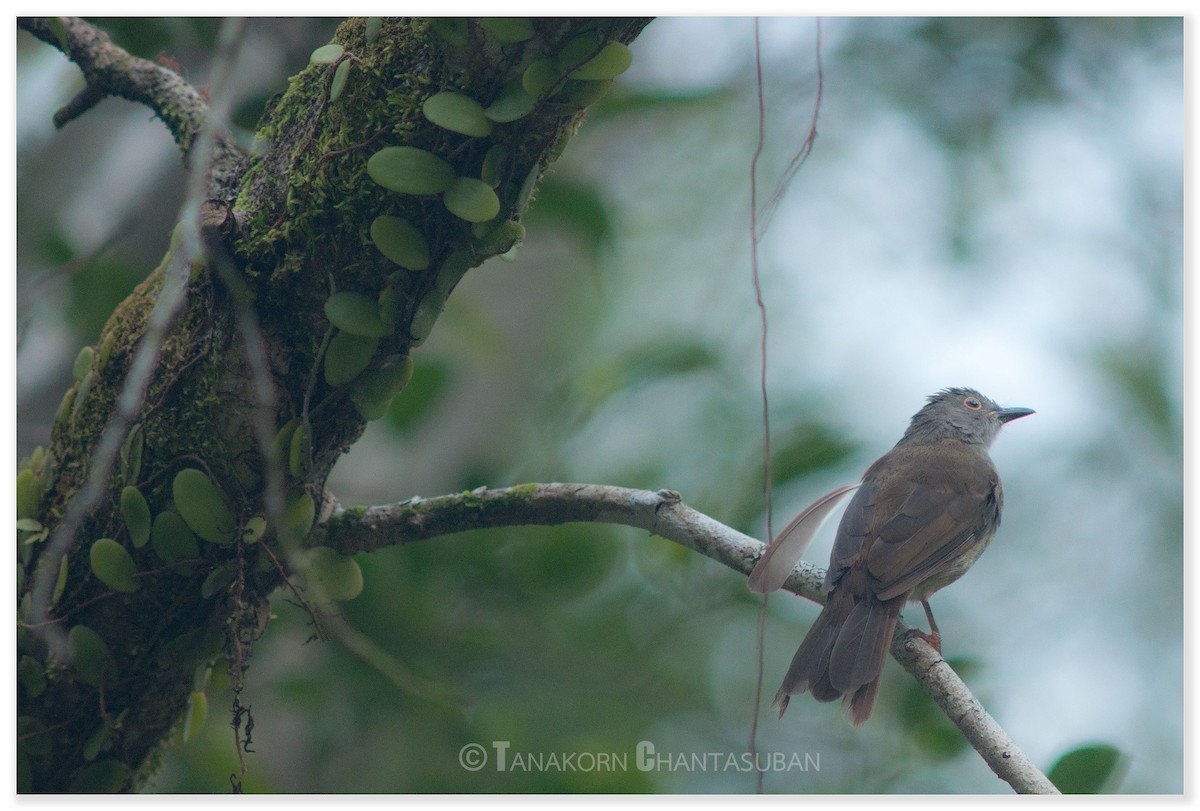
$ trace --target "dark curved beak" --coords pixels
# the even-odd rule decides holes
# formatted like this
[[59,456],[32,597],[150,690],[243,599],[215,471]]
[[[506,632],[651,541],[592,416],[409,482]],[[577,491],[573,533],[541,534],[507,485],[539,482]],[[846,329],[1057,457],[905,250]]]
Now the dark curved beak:
[[1009,408],[1002,408],[997,411],[997,417],[1001,423],[1006,423],[1010,421],[1036,413],[1033,409],[1021,407],[1013,407]]

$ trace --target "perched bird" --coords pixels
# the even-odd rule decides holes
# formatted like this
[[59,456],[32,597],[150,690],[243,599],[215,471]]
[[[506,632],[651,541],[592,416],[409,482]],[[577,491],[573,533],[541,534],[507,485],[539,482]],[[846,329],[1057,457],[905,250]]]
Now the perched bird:
[[762,594],[781,587],[819,527],[846,494],[857,489],[840,522],[823,586],[828,601],[796,653],[774,701],[782,717],[791,697],[809,690],[819,702],[841,698],[853,725],[860,725],[870,717],[883,666],[901,610],[909,600],[922,602],[930,627],[930,635],[914,630],[940,652],[940,635],[927,601],[934,592],[961,577],[983,552],[999,524],[1003,499],[1001,483],[987,451],[1003,424],[1035,412],[1027,408],[1003,408],[971,388],[949,388],[930,396],[895,447],[868,468],[860,484],[841,487],[822,497],[793,520],[768,547],[750,575],[749,588]]

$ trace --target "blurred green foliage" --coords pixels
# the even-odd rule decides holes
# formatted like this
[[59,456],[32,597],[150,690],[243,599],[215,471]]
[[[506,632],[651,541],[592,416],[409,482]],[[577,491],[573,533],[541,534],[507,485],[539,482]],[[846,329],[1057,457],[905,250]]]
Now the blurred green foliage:
[[1092,794],[1112,791],[1119,781],[1123,758],[1119,750],[1109,744],[1097,744],[1077,748],[1061,756],[1047,774],[1056,787],[1065,794]]

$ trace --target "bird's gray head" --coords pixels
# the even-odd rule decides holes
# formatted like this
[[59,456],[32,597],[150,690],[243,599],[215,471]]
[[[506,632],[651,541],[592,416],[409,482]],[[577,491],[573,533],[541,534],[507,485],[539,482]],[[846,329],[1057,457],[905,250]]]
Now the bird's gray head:
[[928,403],[914,415],[906,432],[898,444],[915,444],[950,439],[989,447],[1004,423],[1034,413],[1032,409],[1016,407],[1003,409],[990,399],[974,389],[957,387],[945,389],[928,397]]

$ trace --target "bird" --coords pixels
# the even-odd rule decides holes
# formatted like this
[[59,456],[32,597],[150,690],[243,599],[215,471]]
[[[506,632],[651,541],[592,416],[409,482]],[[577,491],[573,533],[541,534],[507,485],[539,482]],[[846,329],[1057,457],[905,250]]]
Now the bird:
[[839,523],[823,585],[827,602],[797,650],[773,702],[782,717],[792,696],[809,692],[822,703],[840,699],[852,725],[858,726],[870,719],[885,660],[900,613],[908,601],[922,603],[931,632],[909,631],[941,651],[941,637],[928,601],[935,592],[960,578],[982,554],[999,524],[1003,502],[1002,484],[987,451],[1004,424],[1036,412],[1024,407],[1003,408],[973,388],[952,387],[929,396],[897,444],[869,467],[858,484],[842,486],[821,497],[797,516],[766,549],[749,577],[750,590],[765,593],[781,587],[818,529],[848,493],[855,492]]

